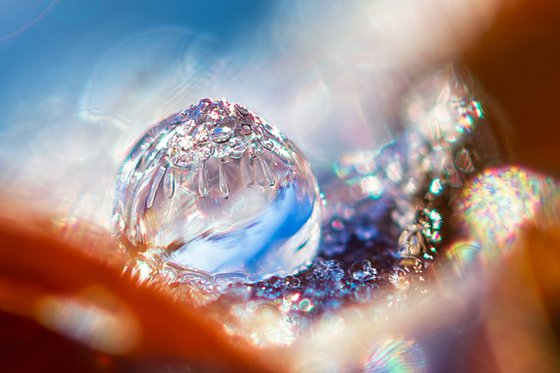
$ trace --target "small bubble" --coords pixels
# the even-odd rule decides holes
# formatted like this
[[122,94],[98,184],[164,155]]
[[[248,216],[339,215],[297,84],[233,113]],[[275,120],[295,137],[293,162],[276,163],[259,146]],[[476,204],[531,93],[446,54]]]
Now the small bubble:
[[334,230],[338,232],[342,231],[345,227],[345,226],[342,220],[334,218],[331,222],[331,226],[333,229]]
[[211,132],[210,137],[214,142],[219,143],[223,143],[227,141],[232,137],[233,133],[233,132],[230,127],[223,126],[225,127],[218,127],[214,128]]
[[475,169],[471,158],[470,152],[466,149],[461,149],[463,150],[459,151],[455,157],[455,164],[458,169],[463,172],[468,174],[473,173]]
[[344,271],[338,262],[334,260],[328,260],[326,261],[322,261],[319,265],[314,268],[313,274],[315,278],[323,280],[333,280],[338,281],[344,277]]
[[443,192],[444,188],[442,181],[438,178],[434,178],[431,183],[429,189],[432,194],[437,195]]
[[314,308],[313,302],[306,298],[299,302],[299,309],[304,312],[311,312],[315,309]]
[[350,267],[349,271],[353,279],[359,281],[365,281],[373,279],[376,277],[377,271],[375,268],[373,268],[370,261],[365,259],[360,262],[355,263]]

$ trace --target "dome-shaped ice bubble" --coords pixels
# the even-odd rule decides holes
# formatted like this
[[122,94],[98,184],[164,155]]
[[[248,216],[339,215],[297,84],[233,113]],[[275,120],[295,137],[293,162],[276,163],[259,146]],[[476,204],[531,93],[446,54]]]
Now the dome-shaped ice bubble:
[[239,104],[203,99],[196,105],[164,120],[151,129],[140,139],[124,162],[117,177],[113,216],[114,227],[130,251],[155,265],[167,265],[188,269],[193,268],[215,273],[242,272],[255,281],[274,275],[287,275],[305,266],[316,254],[320,233],[320,199],[317,184],[308,163],[298,149],[277,129]]

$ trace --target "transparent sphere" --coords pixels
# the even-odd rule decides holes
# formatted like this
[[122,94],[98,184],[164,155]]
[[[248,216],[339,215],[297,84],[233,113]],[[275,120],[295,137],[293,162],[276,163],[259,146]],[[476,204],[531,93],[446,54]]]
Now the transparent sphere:
[[255,281],[274,275],[287,275],[307,265],[316,254],[320,232],[320,202],[317,183],[306,160],[298,149],[274,127],[239,104],[232,104],[224,100],[214,101],[206,98],[182,112],[165,119],[147,132],[134,147],[124,162],[117,177],[113,216],[113,224],[121,239],[134,255],[138,255],[156,265],[171,265],[176,268],[197,269],[213,273],[243,273]]

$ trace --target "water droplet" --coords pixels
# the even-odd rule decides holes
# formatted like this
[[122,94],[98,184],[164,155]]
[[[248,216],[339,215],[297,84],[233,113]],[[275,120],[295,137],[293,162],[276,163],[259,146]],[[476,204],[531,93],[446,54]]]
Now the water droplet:
[[243,272],[254,282],[273,275],[288,275],[308,264],[316,253],[320,234],[319,223],[320,200],[316,181],[305,158],[280,132],[258,116],[240,105],[233,105],[224,100],[216,101],[205,99],[198,104],[161,122],[147,132],[136,145],[126,160],[117,178],[113,221],[122,223],[116,229],[125,243],[144,256],[156,258],[155,262],[171,263],[182,268],[196,268],[212,273]]
[[350,267],[349,271],[353,279],[359,281],[367,281],[375,278],[377,273],[377,269],[373,268],[370,261],[364,259],[360,262],[355,263]]
[[338,281],[344,277],[344,271],[339,264],[339,263],[334,260],[326,260],[328,261],[323,261],[318,264],[314,269],[313,273],[314,277],[320,280],[334,280]]
[[231,138],[233,134],[231,128],[225,126],[223,127],[218,127],[214,128],[211,132],[211,136],[210,136],[212,140],[213,141],[217,143],[223,143],[227,141]]
[[299,306],[300,310],[307,313],[308,312],[312,312],[314,309],[314,305],[312,301],[307,298],[305,298],[299,302]]
[[432,194],[437,195],[443,192],[444,188],[440,179],[438,178],[434,178],[431,183],[429,189]]

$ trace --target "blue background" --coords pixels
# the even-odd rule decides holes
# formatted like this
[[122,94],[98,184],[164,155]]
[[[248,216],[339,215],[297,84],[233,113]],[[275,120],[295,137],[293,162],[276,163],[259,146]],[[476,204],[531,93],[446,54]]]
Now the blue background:
[[[0,95],[3,109],[21,103],[41,90],[65,77],[58,75],[67,57],[78,49],[83,58],[80,66],[73,66],[73,71],[88,71],[108,47],[126,36],[162,26],[178,26],[198,35],[206,35],[213,39],[212,51],[225,54],[246,37],[250,38],[271,18],[281,2],[253,0],[158,1],[154,0],[120,1],[98,0],[0,0]],[[6,118],[2,115],[0,125],[7,126]]]

